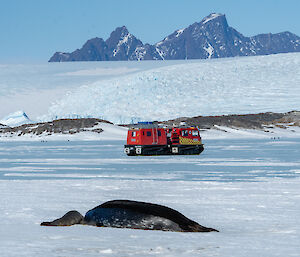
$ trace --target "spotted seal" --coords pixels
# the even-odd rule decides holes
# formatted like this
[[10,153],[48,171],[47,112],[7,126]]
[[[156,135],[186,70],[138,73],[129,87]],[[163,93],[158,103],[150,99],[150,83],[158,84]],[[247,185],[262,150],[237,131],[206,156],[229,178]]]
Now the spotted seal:
[[70,226],[75,224],[92,225],[100,227],[130,228],[134,229],[153,230],[173,231],[178,232],[209,232],[214,231],[219,232],[216,229],[204,227],[175,210],[168,207],[156,204],[129,200],[112,200],[104,203],[88,211],[84,217],[77,211],[70,211],[60,218],[49,222],[42,222],[40,226]]

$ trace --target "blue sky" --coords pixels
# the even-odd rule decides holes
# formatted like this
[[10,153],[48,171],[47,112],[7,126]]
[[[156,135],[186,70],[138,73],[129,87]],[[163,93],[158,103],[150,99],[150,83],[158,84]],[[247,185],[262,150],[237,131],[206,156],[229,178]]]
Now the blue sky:
[[250,1],[226,0],[133,0],[36,0],[0,0],[1,7],[0,12],[0,63],[46,62],[56,50],[69,52],[81,47],[89,38],[100,37],[107,39],[112,31],[119,26],[125,25],[130,32],[145,43],[156,43],[177,29],[183,28],[195,22],[199,22],[204,17],[213,12],[226,14],[228,24],[246,36],[255,35],[261,33],[289,31],[300,36],[300,20],[299,16],[300,0],[254,0]]

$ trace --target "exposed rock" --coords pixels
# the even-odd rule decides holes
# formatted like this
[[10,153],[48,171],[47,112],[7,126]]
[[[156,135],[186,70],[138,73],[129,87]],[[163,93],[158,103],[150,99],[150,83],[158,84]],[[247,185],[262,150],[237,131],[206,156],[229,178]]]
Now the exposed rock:
[[104,61],[127,60],[167,60],[190,59],[204,59],[241,56],[267,55],[272,54],[294,52],[300,52],[300,37],[290,32],[283,32],[275,34],[262,34],[251,37],[246,37],[233,28],[228,25],[226,17],[222,14],[212,13],[199,22],[196,22],[186,28],[177,30],[159,42],[153,45],[143,43],[133,35],[129,33],[125,26],[119,27],[114,30],[106,41],[101,38],[96,38],[88,40],[81,49],[78,49],[71,53],[56,52],[50,59],[49,62],[79,61]]
[[104,120],[93,118],[83,118],[81,119],[65,119],[55,120],[51,122],[38,123],[34,124],[25,124],[21,126],[12,128],[6,127],[0,129],[0,134],[2,133],[18,135],[19,136],[27,134],[39,135],[44,134],[48,135],[55,134],[73,134],[78,133],[84,131],[91,131],[97,133],[102,133],[103,129],[95,127],[101,123],[106,123],[113,124]]
[[[221,126],[234,128],[267,130],[267,129],[276,127],[283,128],[287,128],[292,126],[296,126],[300,127],[300,111],[292,111],[285,113],[273,113],[271,112],[255,114],[235,115],[211,116],[183,117],[163,122],[159,122],[160,124],[180,126],[183,123],[189,126],[197,126],[199,129],[204,130],[215,128],[215,126]],[[25,124],[21,126],[11,128],[7,126],[0,126],[0,136],[15,136],[13,135],[21,136],[26,134],[37,135],[68,134],[74,134],[87,131],[98,133],[104,132],[99,123],[107,123],[112,124],[112,123],[104,120],[93,118],[84,118],[80,119],[65,119],[55,120],[51,122],[38,123],[34,124]]]
[[164,122],[162,123],[169,125],[175,125],[179,126],[183,122],[187,125],[193,126],[197,126],[201,129],[212,129],[215,125],[220,126],[239,128],[248,129],[263,129],[269,126],[270,127],[279,126],[284,127],[293,125],[294,126],[300,126],[300,112],[293,111],[286,113],[273,113],[271,112],[255,114],[239,115],[208,116],[199,116],[190,118],[184,117]]

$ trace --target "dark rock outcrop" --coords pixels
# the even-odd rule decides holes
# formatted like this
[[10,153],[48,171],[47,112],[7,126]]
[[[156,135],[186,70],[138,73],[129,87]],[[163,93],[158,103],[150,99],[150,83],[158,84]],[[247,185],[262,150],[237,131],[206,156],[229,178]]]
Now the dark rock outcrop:
[[215,125],[219,126],[239,128],[246,129],[262,129],[268,127],[279,127],[283,128],[289,126],[300,126],[300,112],[293,111],[286,113],[273,113],[271,112],[254,114],[234,115],[210,116],[185,117],[174,119],[162,123],[169,125],[179,125],[183,123],[190,126],[196,126],[202,129],[212,129]]
[[9,127],[0,123],[0,129],[4,128],[8,128]]
[[[244,129],[255,129],[264,130],[267,132],[268,128],[273,128],[277,127],[282,128],[286,128],[295,126],[300,127],[300,111],[293,111],[285,113],[272,113],[272,112],[253,114],[233,115],[211,116],[183,117],[158,123],[173,126],[178,126],[184,123],[189,126],[196,126],[200,129],[205,130],[215,128],[215,126],[219,126]],[[68,134],[73,134],[87,131],[97,133],[103,132],[100,123],[107,123],[112,124],[111,122],[94,118],[82,118],[80,119],[63,119],[40,123],[32,124],[26,124],[16,127],[0,126],[0,137],[22,136],[26,134],[37,135]],[[132,124],[128,125],[121,125],[124,126],[132,126]]]
[[83,118],[81,119],[63,119],[55,120],[50,122],[46,122],[33,124],[25,124],[21,126],[11,128],[7,127],[0,129],[0,134],[8,134],[21,136],[26,134],[39,135],[43,134],[48,135],[60,133],[61,134],[73,134],[85,131],[89,131],[97,133],[103,132],[102,128],[96,127],[99,123],[106,123],[113,124],[104,120],[93,118]]
[[275,34],[262,34],[251,37],[246,37],[233,28],[228,25],[225,15],[212,13],[201,21],[195,23],[184,29],[177,30],[154,45],[144,44],[138,39],[134,35],[130,34],[125,26],[119,27],[114,30],[106,41],[100,38],[96,38],[88,40],[81,49],[78,49],[71,53],[56,52],[50,59],[49,62],[79,61],[104,61],[127,60],[167,60],[190,59],[202,59],[243,56],[267,55],[272,54],[294,52],[300,52],[300,38],[294,34],[289,32],[283,32]]

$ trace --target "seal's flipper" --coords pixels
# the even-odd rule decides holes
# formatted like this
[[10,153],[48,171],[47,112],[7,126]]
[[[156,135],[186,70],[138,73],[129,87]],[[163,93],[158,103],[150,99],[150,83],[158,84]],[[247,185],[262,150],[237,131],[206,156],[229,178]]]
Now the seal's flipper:
[[195,222],[195,224],[188,225],[188,230],[185,231],[189,232],[219,232],[219,231],[213,228],[211,228],[205,227]]
[[83,224],[83,216],[77,211],[73,211],[75,210],[67,212],[62,218],[57,219],[50,222],[43,222],[39,225],[44,226],[70,226],[76,224]]

